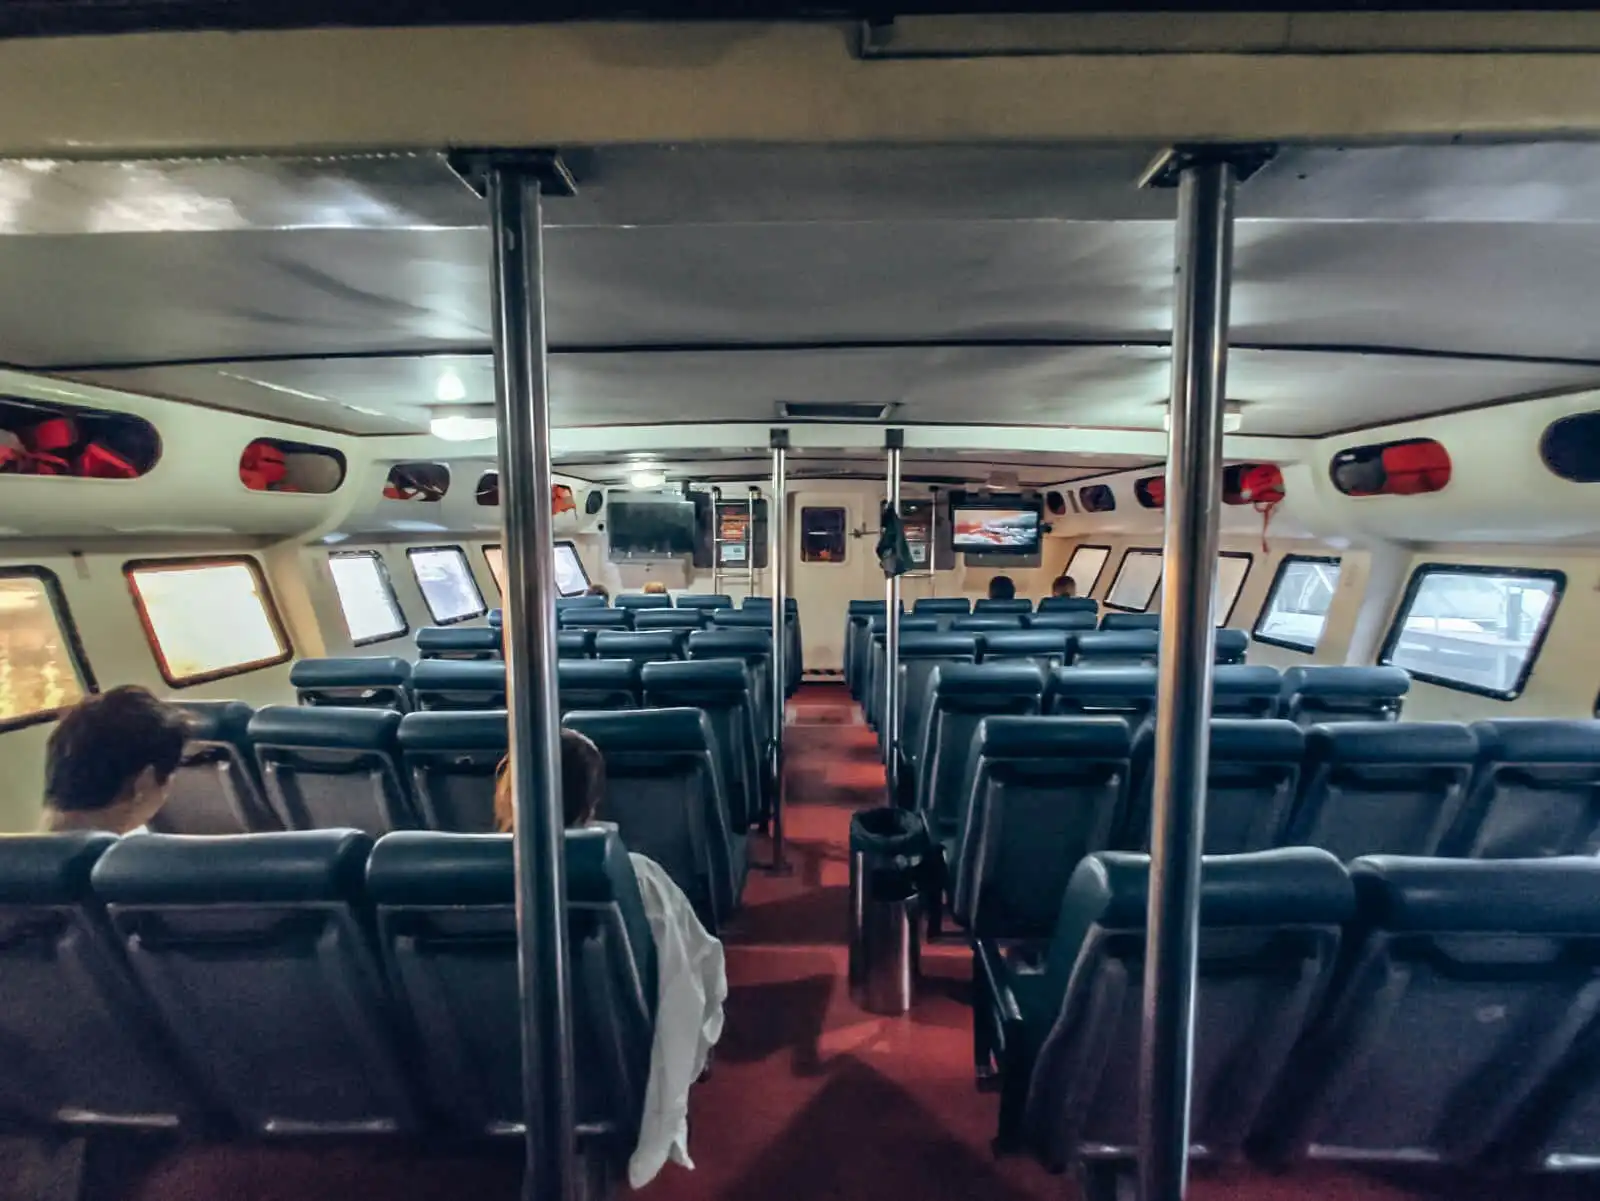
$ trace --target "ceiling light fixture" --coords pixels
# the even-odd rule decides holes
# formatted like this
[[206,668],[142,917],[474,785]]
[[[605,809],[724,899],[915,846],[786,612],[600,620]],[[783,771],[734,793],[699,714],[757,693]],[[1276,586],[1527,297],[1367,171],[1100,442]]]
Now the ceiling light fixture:
[[636,471],[631,474],[630,479],[631,486],[636,489],[651,489],[663,487],[666,482],[666,476],[664,472],[658,471]]
[[460,377],[453,370],[447,370],[439,376],[436,384],[435,395],[437,400],[442,403],[454,403],[464,400],[467,394],[465,386]]
[[[1223,421],[1223,429],[1225,433],[1237,433],[1242,429],[1243,417],[1243,405],[1236,403],[1230,403],[1225,406]],[[1171,426],[1171,418],[1170,405],[1163,405],[1162,430],[1170,432]]]
[[460,415],[434,417],[430,423],[430,430],[433,435],[447,441],[459,442],[491,438],[496,435],[496,420],[491,417],[472,417]]

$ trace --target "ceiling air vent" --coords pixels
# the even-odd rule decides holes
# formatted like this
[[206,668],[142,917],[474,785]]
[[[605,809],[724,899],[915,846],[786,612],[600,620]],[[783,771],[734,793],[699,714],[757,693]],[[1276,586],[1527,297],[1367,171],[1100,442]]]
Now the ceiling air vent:
[[819,402],[797,402],[779,401],[777,407],[778,417],[785,420],[831,422],[871,422],[887,420],[895,405],[891,403]]

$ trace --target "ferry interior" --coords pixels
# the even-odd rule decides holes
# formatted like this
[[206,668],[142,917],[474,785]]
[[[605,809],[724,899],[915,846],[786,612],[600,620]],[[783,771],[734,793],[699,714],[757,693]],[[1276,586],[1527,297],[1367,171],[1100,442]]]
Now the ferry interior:
[[[530,328],[507,323],[549,385],[496,398],[496,242],[479,181],[445,150],[319,157],[0,161],[0,829],[0,1112],[16,1195],[123,1199],[519,1196],[527,1131],[513,839],[493,831],[493,776],[517,729],[506,670],[553,670],[558,719],[592,737],[608,763],[604,845],[575,832],[564,843],[571,1148],[585,1199],[622,1195],[643,1106],[654,1006],[637,898],[614,874],[618,846],[661,862],[727,949],[726,1032],[690,1100],[691,1170],[671,1163],[639,1192],[650,1199],[1129,1198],[1153,1129],[1142,1046],[1152,846],[1201,813],[1191,1064],[1179,1057],[1191,1198],[1357,1200],[1591,1196],[1600,1156],[1600,429],[1600,146],[1588,141],[1465,141],[1214,149],[1238,169],[1220,271],[1227,339],[1220,464],[1168,462],[1197,420],[1173,398],[1181,190],[1146,176],[1165,144],[563,145],[544,171]],[[47,741],[61,712],[91,692],[136,683],[185,708],[193,736],[152,832],[119,839],[38,835]],[[890,805],[926,831],[897,1013],[852,983],[852,815]],[[1191,698],[1210,761],[1186,794],[1174,784],[1166,697]]]

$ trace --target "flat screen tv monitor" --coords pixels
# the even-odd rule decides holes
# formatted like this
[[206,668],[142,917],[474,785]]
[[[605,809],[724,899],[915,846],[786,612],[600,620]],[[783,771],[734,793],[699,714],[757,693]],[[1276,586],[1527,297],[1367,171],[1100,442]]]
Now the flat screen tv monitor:
[[1041,509],[1036,505],[963,505],[952,507],[952,548],[957,552],[973,555],[991,554],[1013,556],[1033,555],[1039,552],[1041,535]]
[[695,505],[689,501],[615,501],[608,502],[607,511],[609,548],[612,558],[642,558],[693,555],[696,544],[697,517]]

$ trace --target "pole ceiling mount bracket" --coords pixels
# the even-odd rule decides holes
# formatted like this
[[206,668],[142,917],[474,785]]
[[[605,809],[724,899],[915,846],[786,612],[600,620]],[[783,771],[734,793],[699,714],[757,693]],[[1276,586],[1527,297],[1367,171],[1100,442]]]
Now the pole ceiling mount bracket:
[[524,150],[462,149],[448,153],[447,165],[478,198],[486,198],[488,177],[492,172],[499,171],[513,173],[537,180],[544,196],[571,197],[576,195],[578,190],[575,179],[557,150],[528,149]]
[[905,431],[901,427],[885,430],[885,449],[903,449],[905,444]]
[[1257,173],[1276,156],[1279,147],[1271,143],[1183,144],[1175,145],[1159,153],[1140,177],[1137,186],[1142,189],[1168,189],[1177,187],[1183,170],[1210,163],[1222,162],[1233,164],[1237,181],[1242,183]]
[[769,448],[775,450],[779,449],[788,450],[790,446],[790,431],[786,428],[774,428],[769,431]]

